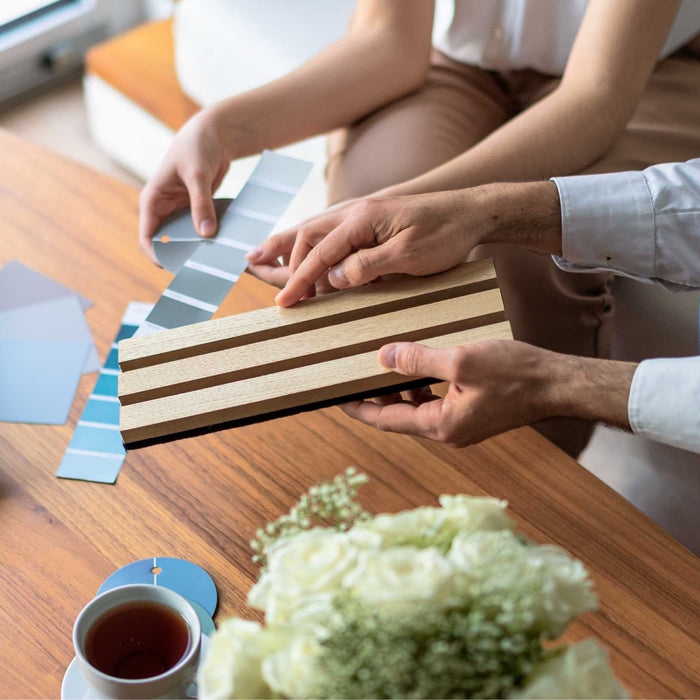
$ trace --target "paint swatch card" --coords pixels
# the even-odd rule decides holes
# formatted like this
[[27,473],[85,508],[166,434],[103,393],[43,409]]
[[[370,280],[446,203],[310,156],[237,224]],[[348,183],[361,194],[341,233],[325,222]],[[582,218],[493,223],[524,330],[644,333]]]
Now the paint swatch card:
[[73,290],[46,276],[26,266],[19,261],[15,260],[9,262],[0,269],[0,311],[32,305],[64,297],[78,296],[82,309],[85,310],[93,305],[90,300],[76,294]]
[[132,302],[127,309],[117,336],[111,346],[109,354],[92,393],[88,400],[62,461],[56,473],[56,477],[106,483],[115,483],[125,457],[125,452],[119,430],[119,401],[117,395],[117,386],[119,370],[118,359],[118,344],[120,340],[131,337],[152,309],[154,305]]
[[14,338],[0,338],[0,421],[63,425],[67,420],[92,342],[78,342],[49,339]]
[[91,347],[83,372],[95,372],[100,369],[101,364],[88,327],[78,295],[58,298],[30,306],[24,306],[0,312],[0,337],[4,338],[49,339],[89,343]]
[[[151,313],[135,335],[143,335],[200,322],[210,319],[247,266],[245,254],[261,243],[270,233],[304,182],[312,167],[312,163],[266,151],[261,158],[236,199],[227,204],[227,200],[217,200],[219,230],[215,239],[197,242],[188,211],[183,212],[167,221],[156,237],[154,242],[156,253],[164,257],[163,265],[179,271],[159,299]],[[177,246],[183,246],[181,257],[176,254]],[[188,257],[183,261],[185,250]]]

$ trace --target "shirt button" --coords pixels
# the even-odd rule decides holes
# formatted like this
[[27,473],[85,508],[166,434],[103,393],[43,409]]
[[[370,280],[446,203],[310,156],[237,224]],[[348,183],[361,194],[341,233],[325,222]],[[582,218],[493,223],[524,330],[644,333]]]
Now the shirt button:
[[502,27],[501,26],[497,26],[493,29],[492,34],[492,38],[496,41],[502,41],[504,36],[504,31]]

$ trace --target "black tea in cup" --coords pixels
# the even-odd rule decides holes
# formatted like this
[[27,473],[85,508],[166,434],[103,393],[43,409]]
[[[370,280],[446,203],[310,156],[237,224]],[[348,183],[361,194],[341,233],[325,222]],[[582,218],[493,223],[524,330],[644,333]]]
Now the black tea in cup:
[[139,679],[155,677],[171,669],[184,657],[190,646],[188,626],[182,616],[176,611],[159,602],[127,602],[109,610],[96,619],[86,634],[84,648],[86,658],[93,667],[106,674],[120,679]]

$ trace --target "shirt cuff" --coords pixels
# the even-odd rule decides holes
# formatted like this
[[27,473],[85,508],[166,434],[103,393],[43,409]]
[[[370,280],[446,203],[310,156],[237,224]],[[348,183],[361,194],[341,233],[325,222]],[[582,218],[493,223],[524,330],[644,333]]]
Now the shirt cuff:
[[645,360],[638,366],[632,381],[628,403],[628,418],[633,432],[640,436],[688,450],[700,453],[700,357],[668,359],[664,358]]
[[654,278],[654,211],[651,197],[642,174],[638,172],[615,173],[552,178],[558,188],[561,206],[562,226],[562,257],[567,261],[582,267],[624,272],[633,277]]

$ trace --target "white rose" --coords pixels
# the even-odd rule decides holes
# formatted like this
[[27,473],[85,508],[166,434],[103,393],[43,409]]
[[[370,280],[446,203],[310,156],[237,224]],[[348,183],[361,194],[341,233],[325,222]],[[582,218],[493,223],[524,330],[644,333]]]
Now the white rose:
[[597,600],[586,570],[581,562],[570,557],[564,550],[551,545],[541,546],[524,544],[508,531],[495,532],[482,532],[471,535],[459,535],[453,542],[447,558],[465,575],[468,582],[468,595],[472,597],[480,594],[501,592],[505,601],[510,592],[529,599],[533,624],[540,624],[549,637],[557,637],[572,620],[587,611],[597,609]]
[[265,654],[275,647],[273,636],[256,623],[239,619],[228,619],[221,624],[219,629],[213,636],[210,649],[199,670],[198,677],[198,692],[200,697],[205,699],[232,698],[270,698],[272,693],[262,677],[261,663]]
[[405,610],[411,610],[419,603],[429,603],[436,606],[441,606],[451,601],[452,579],[455,570],[448,561],[434,547],[420,550],[409,547],[397,547],[392,549],[366,552],[361,553],[357,567],[345,577],[344,586],[362,601],[378,608],[380,612],[394,613]]
[[348,532],[351,537],[369,533],[375,533],[381,537],[381,543],[383,547],[390,547],[413,540],[435,537],[439,531],[444,521],[444,516],[441,509],[435,508],[423,507],[394,514],[381,514],[367,521],[360,522]]
[[429,545],[445,540],[449,541],[460,532],[475,532],[481,530],[491,530],[514,529],[514,522],[505,512],[506,502],[491,498],[482,498],[459,495],[457,496],[440,496],[441,508],[423,507],[394,514],[381,514],[368,521],[361,522],[350,531],[351,536],[357,533],[375,533],[381,536],[383,547],[402,545],[413,546]]
[[272,580],[268,572],[265,572],[249,591],[247,600],[249,605],[252,607],[263,611],[267,609],[268,604],[271,594]]
[[292,698],[311,698],[316,697],[317,680],[319,676],[316,665],[316,661],[321,648],[318,642],[311,635],[298,635],[288,647],[271,655],[262,662],[262,671],[264,679],[270,688],[284,696]]
[[558,698],[581,699],[626,699],[628,695],[613,674],[608,662],[608,653],[590,638],[577,645],[568,647],[565,652],[545,662],[538,667],[525,687],[514,692],[510,697],[528,699],[540,698],[546,700]]
[[442,495],[439,499],[444,516],[457,531],[464,532],[511,530],[515,529],[515,522],[506,514],[507,501],[484,497],[472,497],[464,495]]
[[[341,587],[344,576],[355,567],[359,551],[348,534],[321,528],[317,528],[284,540],[273,547],[268,554],[268,570],[250,592],[249,603],[256,608],[264,610],[268,624],[288,624],[297,611],[312,605],[317,609],[321,600],[330,608],[333,597]],[[362,541],[369,547],[369,537],[365,536]],[[379,546],[379,537],[374,536],[373,542]]]

